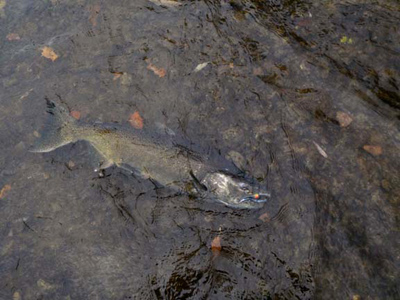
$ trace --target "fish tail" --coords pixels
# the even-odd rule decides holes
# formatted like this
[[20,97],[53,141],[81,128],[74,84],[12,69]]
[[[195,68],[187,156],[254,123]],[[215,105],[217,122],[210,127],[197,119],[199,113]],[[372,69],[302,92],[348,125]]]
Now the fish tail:
[[77,141],[74,128],[78,127],[77,126],[77,120],[70,116],[68,110],[60,104],[57,105],[46,97],[46,101],[48,117],[46,121],[43,129],[40,134],[40,137],[36,140],[34,144],[29,150],[31,152],[49,152],[53,150],[69,143]]

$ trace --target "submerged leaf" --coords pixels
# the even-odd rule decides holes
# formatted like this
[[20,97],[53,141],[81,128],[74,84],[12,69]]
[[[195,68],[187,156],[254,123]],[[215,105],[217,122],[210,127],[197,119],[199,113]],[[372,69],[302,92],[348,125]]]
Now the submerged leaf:
[[42,289],[45,290],[49,290],[53,288],[53,285],[52,285],[44,280],[43,279],[39,279],[37,282],[37,286]]
[[13,296],[13,300],[21,300],[21,296],[19,292],[17,291],[15,292],[14,292]]
[[162,5],[170,7],[180,6],[182,4],[176,1],[170,0],[149,0],[152,2],[157,5]]
[[116,80],[121,77],[124,73],[122,72],[112,72],[112,73],[114,76],[113,80]]
[[320,146],[315,142],[313,140],[313,142],[316,147],[318,151],[323,157],[328,158],[328,157],[327,153],[323,150],[321,146]]
[[194,70],[194,72],[198,72],[205,68],[209,63],[210,62],[204,62],[206,63],[202,63],[198,65],[197,66]]
[[259,220],[263,221],[264,222],[268,222],[270,221],[270,217],[268,213],[265,213],[259,216]]
[[217,236],[212,240],[211,245],[211,249],[213,253],[214,256],[218,256],[219,255],[222,248],[221,244],[221,240],[220,236]]
[[71,111],[70,114],[72,117],[78,120],[80,119],[81,115],[80,111]]
[[352,44],[353,42],[352,38],[348,38],[347,36],[343,36],[340,40],[341,43],[344,44]]
[[130,115],[129,121],[132,126],[137,129],[142,129],[143,127],[143,120],[138,111],[135,111],[134,113]]
[[20,100],[24,99],[29,96],[29,95],[33,90],[34,89],[30,89],[30,90],[24,93],[20,98]]
[[42,48],[42,56],[51,60],[54,61],[58,58],[58,56],[54,51],[52,48],[46,46]]
[[7,192],[11,190],[11,185],[7,184],[0,190],[0,199],[4,198]]
[[165,69],[156,67],[156,66],[151,63],[147,61],[148,63],[147,69],[148,69],[152,71],[161,78],[165,76],[166,74],[166,73]]
[[341,127],[345,127],[349,126],[352,122],[353,120],[350,115],[344,112],[339,111],[338,113],[337,111],[336,117]]
[[375,145],[365,145],[364,144],[363,149],[366,151],[371,154],[375,156],[381,155],[383,151],[382,150],[381,146]]
[[97,17],[100,11],[100,5],[96,4],[97,5],[90,6],[89,9],[90,12],[89,21],[92,25],[94,27],[98,26],[97,25]]

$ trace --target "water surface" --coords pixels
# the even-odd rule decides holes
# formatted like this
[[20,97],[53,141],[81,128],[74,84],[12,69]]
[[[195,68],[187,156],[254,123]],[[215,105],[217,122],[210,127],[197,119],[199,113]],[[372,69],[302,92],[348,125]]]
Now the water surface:
[[[400,6],[398,1],[178,1],[25,1],[0,0],[0,122],[0,189],[0,299],[399,299],[399,235],[400,161],[399,32]],[[260,210],[237,210],[156,187],[152,182],[114,167],[101,179],[92,170],[96,157],[89,145],[83,142],[65,146],[51,153],[35,154],[27,151],[37,137],[46,117],[44,97],[60,101],[84,121],[116,122],[138,130],[127,121],[136,112],[142,117],[144,129],[152,130],[161,123],[189,142],[191,150],[222,159],[228,157],[272,192],[272,199]],[[210,245],[220,239],[221,249]],[[197,72],[196,66],[209,63]]]

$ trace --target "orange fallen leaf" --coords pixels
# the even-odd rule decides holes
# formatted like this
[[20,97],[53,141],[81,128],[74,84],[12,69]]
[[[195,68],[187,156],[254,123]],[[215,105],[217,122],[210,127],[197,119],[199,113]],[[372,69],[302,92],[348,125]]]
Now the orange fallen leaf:
[[147,69],[151,70],[152,71],[161,78],[165,76],[166,74],[166,72],[164,68],[159,68],[154,65],[151,63],[147,61],[148,63]]
[[382,153],[383,152],[381,147],[377,145],[365,145],[364,144],[363,149],[366,151],[371,154],[375,156],[381,155]]
[[42,48],[42,56],[51,60],[54,61],[58,58],[58,56],[54,51],[52,48],[46,46]]
[[81,112],[79,111],[71,111],[70,114],[72,117],[78,120],[79,120],[81,116]]
[[14,33],[10,33],[6,36],[7,40],[12,41],[16,40],[20,40],[20,36],[18,34]]
[[218,256],[219,255],[222,248],[221,244],[221,240],[220,236],[217,236],[212,240],[211,245],[211,249],[214,256]]
[[143,127],[143,120],[138,111],[135,111],[134,113],[130,115],[129,121],[132,126],[137,129],[142,129]]
[[270,217],[268,213],[265,213],[259,216],[259,220],[263,221],[264,222],[268,222],[270,221]]
[[348,114],[344,112],[339,112],[341,111],[337,112],[336,117],[341,127],[346,127],[350,125],[350,122],[351,124],[353,120],[351,116]]
[[97,17],[100,11],[100,5],[96,4],[97,5],[90,6],[89,9],[90,12],[89,21],[92,25],[94,27],[98,26],[97,25]]
[[0,199],[4,198],[6,194],[10,189],[11,191],[11,185],[6,184],[0,191]]

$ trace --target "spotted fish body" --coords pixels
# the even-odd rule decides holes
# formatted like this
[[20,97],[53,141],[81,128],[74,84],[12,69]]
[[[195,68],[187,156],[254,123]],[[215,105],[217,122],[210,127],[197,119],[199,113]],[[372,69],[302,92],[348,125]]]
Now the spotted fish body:
[[[232,164],[227,161],[223,163],[214,164],[209,161],[207,157],[194,153],[188,149],[176,143],[172,136],[150,133],[143,130],[136,130],[115,124],[90,124],[73,119],[64,107],[47,100],[47,110],[50,115],[47,121],[41,137],[29,151],[34,152],[49,152],[64,145],[81,140],[86,141],[94,147],[101,156],[100,168],[104,169],[113,165],[132,171],[146,178],[150,178],[165,186],[181,189],[189,182],[197,181],[203,189],[200,193],[208,198],[217,200],[229,206],[237,208],[257,208],[261,207],[260,203],[249,201],[240,202],[244,197],[249,196],[249,189],[244,190],[240,186],[248,183],[244,183],[225,172]],[[224,169],[224,173],[219,172]]]

